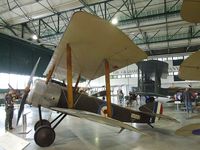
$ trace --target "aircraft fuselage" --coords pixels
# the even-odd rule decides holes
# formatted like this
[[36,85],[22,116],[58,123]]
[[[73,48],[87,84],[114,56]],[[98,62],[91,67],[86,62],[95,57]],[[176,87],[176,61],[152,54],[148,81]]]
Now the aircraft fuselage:
[[[64,87],[56,83],[49,82],[47,85],[44,80],[36,80],[32,90],[31,90],[27,99],[27,103],[31,104],[34,106],[42,105],[40,106],[48,108],[52,107],[67,108],[68,108],[67,99],[67,92],[66,87]],[[107,112],[106,101],[104,101],[95,97],[79,93],[75,93],[77,94],[74,94],[74,109],[83,110],[98,114],[105,116],[107,115]],[[154,117],[152,117],[144,113],[127,108],[122,107],[115,104],[111,104],[112,114],[112,118],[124,122],[146,123],[153,123],[154,121]]]

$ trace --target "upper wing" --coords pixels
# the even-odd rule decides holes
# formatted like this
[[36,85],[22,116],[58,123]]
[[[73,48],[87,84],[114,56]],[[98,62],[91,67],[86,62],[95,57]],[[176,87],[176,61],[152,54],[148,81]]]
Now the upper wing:
[[57,78],[62,80],[66,78],[66,44],[69,43],[71,47],[72,51],[72,63],[73,73],[76,74],[82,73],[80,75],[88,79],[94,79],[104,75],[104,66],[103,62],[106,58],[110,64],[110,72],[114,71],[121,68],[133,63],[137,62],[147,57],[146,53],[138,47],[121,31],[110,23],[94,15],[90,14],[86,12],[76,12],[72,17],[68,26],[65,32],[62,37],[60,42],[56,49],[48,66],[44,74],[46,75],[51,68],[55,65],[56,67],[54,74]]
[[127,129],[131,131],[134,131],[139,133],[144,134],[144,133],[133,127],[129,125],[115,119],[110,118],[106,117],[104,117],[100,115],[86,111],[79,110],[73,109],[67,109],[63,108],[51,107],[52,110],[64,113],[77,117],[82,118],[93,121],[103,124],[109,125],[115,127],[119,127],[123,129]]
[[185,20],[192,23],[200,23],[200,1],[198,0],[184,0],[182,5],[181,12],[181,17]]
[[200,51],[198,51],[196,52],[191,55],[186,59],[184,60],[180,66],[179,71],[179,76],[181,79],[190,80],[200,80],[200,59],[199,61],[200,55]]

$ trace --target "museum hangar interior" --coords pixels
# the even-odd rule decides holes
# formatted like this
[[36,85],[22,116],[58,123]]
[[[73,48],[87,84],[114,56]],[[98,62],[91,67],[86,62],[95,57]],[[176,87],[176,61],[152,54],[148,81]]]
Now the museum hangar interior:
[[[199,149],[199,137],[200,133],[199,114],[200,109],[199,104],[200,77],[196,78],[200,73],[199,69],[200,64],[193,64],[195,69],[195,75],[191,72],[189,79],[179,75],[180,71],[180,65],[192,55],[198,56],[200,31],[200,18],[199,14],[200,0],[61,0],[57,1],[49,0],[0,0],[0,100],[1,105],[0,109],[2,116],[0,120],[0,149],[23,149],[27,150],[36,149],[86,149],[90,150],[97,149],[132,149],[141,150],[148,149],[152,150],[169,149]],[[61,63],[63,59],[56,58],[61,54],[55,52],[62,48],[62,38],[71,39],[72,48],[72,78],[73,89],[78,89],[76,84],[79,77],[73,71],[78,63],[73,62],[73,58],[80,59],[73,51],[77,47],[72,45],[76,39],[84,34],[86,38],[79,42],[84,45],[84,42],[88,36],[90,45],[92,45],[91,55],[80,53],[87,65],[86,59],[92,64],[96,65],[91,57],[85,58],[85,54],[95,58],[105,52],[92,52],[99,48],[94,42],[101,43],[102,47],[111,41],[118,41],[120,47],[121,42],[117,36],[105,41],[106,37],[100,36],[104,33],[100,23],[112,30],[107,32],[118,35],[118,30],[123,34],[123,38],[134,45],[142,54],[133,56],[133,61],[128,61],[127,65],[119,59],[119,65],[111,66],[108,85],[106,75],[101,74],[97,71],[92,73],[98,78],[93,78],[87,79],[87,69],[81,71],[83,75],[79,80],[79,91],[88,96],[109,100],[116,105],[111,105],[111,113],[114,117],[115,108],[130,110],[143,111],[139,108],[147,103],[147,97],[154,97],[155,101],[162,104],[163,116],[155,116],[153,123],[151,113],[150,122],[137,123],[134,119],[128,123],[124,123],[119,119],[109,120],[109,106],[107,103],[106,116],[107,120],[101,122],[90,116],[85,117],[82,113],[74,115],[75,112],[53,109],[41,108],[42,117],[50,123],[54,123],[54,119],[59,111],[63,116],[55,126],[51,128],[54,136],[53,141],[44,146],[37,137],[35,124],[40,119],[41,115],[36,108],[29,105],[24,105],[24,110],[19,121],[18,114],[21,108],[21,104],[23,100],[17,99],[14,105],[13,130],[6,131],[4,130],[6,114],[5,107],[5,95],[11,90],[15,91],[19,90],[21,94],[21,99],[30,94],[34,84],[28,85],[34,66],[37,66],[32,82],[38,79],[48,81],[54,78],[55,82],[60,82],[60,85],[69,83],[67,79],[60,75],[58,64],[51,68],[51,62]],[[192,102],[192,112],[187,112],[184,100],[178,101],[176,96],[177,92],[183,92],[185,88],[190,88],[194,99]],[[74,15],[81,11],[87,13],[85,18],[84,14],[77,19],[77,23],[69,25]],[[99,24],[94,25],[87,20],[87,16],[93,16],[98,17]],[[130,93],[136,94],[135,100],[130,104]],[[84,27],[96,31],[101,30],[97,33],[87,33],[88,29],[84,31]],[[131,117],[137,120],[140,115],[131,113]],[[192,12],[185,17],[184,9],[188,9]],[[45,76],[44,73],[50,63],[50,70]],[[121,90],[123,94],[123,98],[120,102],[119,93]],[[134,127],[136,132],[126,130],[130,127]],[[58,68],[57,74],[52,75],[54,68]],[[101,114],[103,107],[99,105],[98,112]],[[108,96],[107,86],[109,86],[110,99]],[[74,106],[79,102],[79,98],[76,99]],[[77,31],[73,31],[73,26],[75,24]],[[40,58],[39,64],[35,65],[38,59]],[[57,93],[55,88],[51,93]],[[117,46],[112,45],[114,51]],[[51,96],[53,101],[57,98]],[[71,72],[67,70],[64,75],[66,78],[66,72]],[[68,91],[65,99],[69,96]],[[29,87],[29,91],[24,89]],[[67,108],[77,108],[75,106]],[[141,56],[145,53],[146,57]],[[159,112],[150,112],[154,114]],[[52,76],[48,77],[50,73]]]

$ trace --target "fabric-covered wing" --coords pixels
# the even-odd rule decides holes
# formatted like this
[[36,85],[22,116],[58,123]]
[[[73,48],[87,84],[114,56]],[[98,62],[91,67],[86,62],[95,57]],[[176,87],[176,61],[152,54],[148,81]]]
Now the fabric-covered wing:
[[169,120],[176,123],[180,123],[181,122],[176,119],[169,116],[164,115],[160,114],[154,114],[157,115],[155,116],[164,120],[168,120],[169,122]]
[[196,135],[200,135],[200,123],[193,123],[195,124],[191,124],[181,127],[180,129],[176,130],[175,134],[181,136],[189,136]]
[[181,17],[185,20],[192,23],[200,23],[200,0],[184,0],[182,5],[181,12]]
[[104,60],[107,59],[110,64],[110,71],[112,72],[128,65],[139,61],[147,57],[146,53],[138,47],[121,31],[116,27],[110,23],[94,15],[84,12],[75,12],[72,17],[68,26],[57,48],[54,53],[50,62],[44,74],[45,76],[54,64],[56,67],[54,74],[55,77],[62,80],[66,78],[66,46],[68,42],[71,46],[72,52],[72,70],[75,75],[81,73],[81,77],[82,76],[87,79],[94,79],[104,75]]
[[147,107],[145,108],[151,112],[146,111],[144,112],[145,111],[140,111],[141,113],[149,115],[149,116],[161,118],[161,119],[174,122],[176,123],[180,123],[181,122],[176,119],[166,115],[154,113]]
[[179,71],[179,76],[181,79],[188,80],[200,80],[200,51],[196,52],[191,55],[186,59],[184,60],[180,66]]
[[51,107],[52,110],[67,114],[73,116],[86,119],[92,121],[97,122],[103,124],[110,125],[108,126],[118,127],[123,129],[127,129],[131,131],[137,132],[143,134],[144,134],[144,133],[133,127],[120,121],[110,118],[106,117],[104,117],[100,115],[93,113],[85,111],[73,109],[67,109],[63,108]]

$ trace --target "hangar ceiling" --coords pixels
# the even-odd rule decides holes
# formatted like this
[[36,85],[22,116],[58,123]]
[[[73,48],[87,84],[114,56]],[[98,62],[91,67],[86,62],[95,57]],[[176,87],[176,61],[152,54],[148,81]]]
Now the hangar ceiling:
[[32,40],[31,36],[35,33],[38,37],[38,41],[32,41],[38,44],[43,45],[52,49],[57,45],[62,35],[66,28],[73,13],[80,10],[89,12],[110,21],[114,18],[118,18],[119,21],[117,27],[119,28],[126,34],[140,47],[150,55],[164,54],[168,54],[182,52],[189,52],[198,50],[200,47],[199,41],[200,33],[200,25],[186,22],[181,19],[180,12],[182,0],[0,0],[0,32],[13,36],[16,36],[28,40]]

